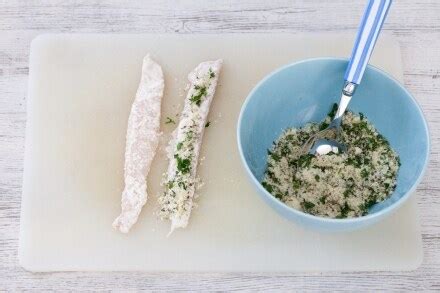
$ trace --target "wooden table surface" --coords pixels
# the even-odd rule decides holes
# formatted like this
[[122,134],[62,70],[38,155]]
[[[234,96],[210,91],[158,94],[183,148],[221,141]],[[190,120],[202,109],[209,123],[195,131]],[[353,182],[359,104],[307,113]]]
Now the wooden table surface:
[[131,290],[142,289],[158,291],[183,290],[238,290],[349,290],[425,290],[440,291],[440,156],[440,0],[399,0],[394,2],[383,30],[396,37],[401,44],[405,85],[415,96],[421,105],[429,123],[432,141],[431,159],[425,178],[418,188],[424,252],[424,261],[420,268],[411,272],[384,272],[314,273],[269,275],[261,274],[214,274],[80,273],[47,273],[33,274],[25,271],[18,265],[17,254],[23,162],[29,47],[31,40],[38,34],[52,32],[137,33],[192,33],[343,32],[354,35],[366,1],[341,0],[311,1],[242,0],[238,1],[167,1],[163,0],[151,1],[58,1],[50,0],[46,1],[0,1],[0,292],[4,289],[12,291],[23,290]]

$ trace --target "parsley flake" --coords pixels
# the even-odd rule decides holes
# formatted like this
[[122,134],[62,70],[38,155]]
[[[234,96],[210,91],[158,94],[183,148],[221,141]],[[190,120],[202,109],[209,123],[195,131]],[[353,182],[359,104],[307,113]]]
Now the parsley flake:
[[213,72],[211,68],[209,70],[209,76],[210,78],[214,78],[215,77],[215,73]]
[[190,98],[191,103],[195,104],[198,106],[200,106],[202,101],[202,97],[206,96],[207,94],[207,87],[205,86],[199,86],[197,85],[193,88],[198,91],[197,92],[193,94]]
[[172,118],[168,117],[166,117],[166,118],[165,124],[176,124],[176,123]]
[[184,143],[180,142],[176,145],[176,148],[178,151],[182,148],[183,144]]
[[186,174],[190,172],[190,166],[191,162],[190,159],[186,158],[182,159],[179,155],[175,154],[174,157],[177,161],[177,168],[182,174]]

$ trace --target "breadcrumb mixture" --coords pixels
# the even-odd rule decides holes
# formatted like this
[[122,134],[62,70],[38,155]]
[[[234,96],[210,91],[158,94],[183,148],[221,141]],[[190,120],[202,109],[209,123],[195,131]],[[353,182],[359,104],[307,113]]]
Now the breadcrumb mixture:
[[328,117],[321,123],[311,123],[302,128],[290,128],[284,131],[268,152],[267,169],[262,184],[271,194],[291,207],[313,215],[331,218],[350,218],[366,215],[371,206],[388,198],[396,188],[396,179],[400,163],[399,157],[391,147],[388,142],[360,112],[359,116],[348,111],[344,116],[342,123],[342,131],[340,139],[348,148],[346,153],[338,154],[332,153],[321,156],[317,156],[301,153],[302,146],[311,135],[328,126],[336,110],[335,104]]

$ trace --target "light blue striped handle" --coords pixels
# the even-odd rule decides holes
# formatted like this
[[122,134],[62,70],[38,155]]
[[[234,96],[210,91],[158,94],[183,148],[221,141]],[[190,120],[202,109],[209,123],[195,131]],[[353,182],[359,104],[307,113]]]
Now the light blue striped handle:
[[359,85],[379,34],[391,4],[392,0],[369,0],[365,11],[357,34],[355,43],[350,60],[350,61],[345,73],[345,80]]

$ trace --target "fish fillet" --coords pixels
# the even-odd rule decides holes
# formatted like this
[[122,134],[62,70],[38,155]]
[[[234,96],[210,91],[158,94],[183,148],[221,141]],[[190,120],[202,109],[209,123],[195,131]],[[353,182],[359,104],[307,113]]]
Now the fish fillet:
[[122,211],[119,217],[117,217],[113,223],[113,227],[126,234],[136,222],[143,206],[147,200],[147,185],[146,178],[149,172],[159,142],[160,132],[160,124],[161,102],[163,96],[164,86],[164,79],[161,67],[147,55],[143,61],[141,80],[131,110],[129,118],[126,139],[125,162],[125,173],[124,175],[125,187],[122,194],[121,205]]
[[204,62],[200,64],[190,73],[188,77],[190,85],[181,116],[179,124],[174,133],[168,149],[168,156],[170,160],[167,172],[167,177],[165,181],[165,191],[159,198],[160,209],[159,214],[163,219],[169,219],[171,222],[171,229],[170,233],[177,228],[183,228],[187,226],[193,206],[193,200],[196,189],[196,170],[206,122],[211,102],[214,96],[222,64],[222,60]]

